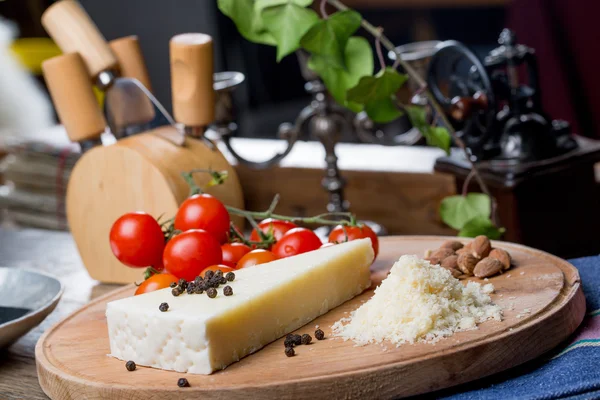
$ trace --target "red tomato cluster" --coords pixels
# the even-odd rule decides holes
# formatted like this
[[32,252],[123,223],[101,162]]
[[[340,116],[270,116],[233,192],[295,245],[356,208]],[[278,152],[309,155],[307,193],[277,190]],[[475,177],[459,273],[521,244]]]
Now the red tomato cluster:
[[[123,263],[131,267],[151,267],[160,272],[164,267],[165,273],[156,274],[145,280],[137,289],[136,295],[167,287],[179,279],[193,280],[197,276],[202,276],[209,270],[215,271],[220,270],[224,273],[304,253],[338,243],[367,237],[371,239],[375,255],[378,253],[378,238],[368,226],[336,227],[329,236],[329,243],[324,244],[312,230],[298,227],[292,222],[273,219],[265,219],[258,224],[261,234],[254,228],[246,244],[238,242],[239,238],[229,237],[231,223],[228,211],[219,200],[209,194],[193,195],[183,202],[174,219],[173,228],[180,232],[166,242],[161,226],[152,216],[142,212],[125,214],[114,223],[110,232],[110,246],[115,256]],[[270,245],[268,249],[257,248],[257,244],[267,241]],[[238,236],[244,237],[235,227]]]

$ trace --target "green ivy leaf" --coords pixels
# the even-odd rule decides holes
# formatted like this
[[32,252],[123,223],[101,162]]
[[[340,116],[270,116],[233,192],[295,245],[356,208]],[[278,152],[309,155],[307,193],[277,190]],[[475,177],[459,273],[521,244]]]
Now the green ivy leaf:
[[357,85],[350,89],[347,94],[347,100],[366,105],[371,102],[381,100],[388,99],[398,91],[407,80],[409,76],[398,73],[393,67],[387,67],[379,72],[374,76],[366,76],[361,78]]
[[487,236],[490,239],[498,239],[502,236],[506,229],[501,227],[500,228],[496,227],[493,223],[488,217],[480,216],[476,216],[467,222],[459,232],[458,236],[465,237],[475,237],[481,235]]
[[425,138],[429,145],[443,149],[448,155],[450,151],[451,137],[447,129],[443,127],[433,127],[428,124],[426,118],[426,112],[424,107],[418,106],[409,106],[405,108],[413,126],[418,129]]
[[338,103],[347,107],[356,112],[360,111],[363,107],[358,104],[346,101],[346,94],[349,88],[354,87],[363,76],[372,75],[373,71],[373,57],[371,48],[369,43],[364,37],[351,37],[348,41],[344,53],[344,62],[347,68],[345,69],[335,67],[328,63],[324,57],[317,55],[312,55],[308,62],[308,67],[319,75],[330,93]]
[[426,119],[426,112],[424,107],[416,106],[407,106],[405,109],[408,115],[412,125],[420,131],[422,132],[425,127],[426,129],[429,125]]
[[396,103],[390,95],[388,97],[380,100],[376,100],[368,102],[365,106],[364,109],[367,114],[372,121],[379,123],[387,123],[395,120],[403,115],[403,113],[398,107]]
[[489,219],[491,211],[491,201],[490,197],[482,193],[470,193],[465,196],[456,195],[447,197],[442,200],[440,207],[440,215],[444,223],[455,229],[459,230],[463,228],[467,222],[476,217],[484,217]]
[[[284,57],[292,53],[298,49],[300,44],[300,40],[304,35],[319,19],[317,13],[311,9],[308,9],[293,2],[285,2],[285,4],[269,7],[262,10],[261,15],[268,31],[270,32],[277,42],[277,60],[278,62]],[[273,2],[279,0],[270,0]]]
[[395,94],[406,81],[408,77],[399,73],[391,67],[387,67],[379,72],[374,76],[366,76],[361,78],[357,85],[349,89],[347,93],[347,100],[364,105],[369,118],[378,123],[385,123],[393,121],[403,115],[396,105]]
[[218,0],[217,4],[220,11],[231,19],[232,19],[241,35],[248,40],[253,42],[270,45],[276,45],[277,43],[271,33],[266,30],[259,13],[255,9],[254,0]]
[[312,26],[300,40],[301,47],[308,51],[313,55],[317,55],[321,57],[321,61],[341,69],[345,69],[349,68],[346,62],[346,54],[345,50],[347,43],[352,35],[360,26],[362,18],[360,14],[352,10],[343,10],[330,15],[329,18],[321,20]]
[[445,127],[434,127],[430,126],[426,131],[424,135],[428,144],[439,148],[443,150],[448,154],[450,153],[451,137],[448,131]]

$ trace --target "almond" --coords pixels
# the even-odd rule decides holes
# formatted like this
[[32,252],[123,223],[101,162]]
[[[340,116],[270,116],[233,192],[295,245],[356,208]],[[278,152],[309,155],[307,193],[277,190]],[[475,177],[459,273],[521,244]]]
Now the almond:
[[430,264],[434,265],[438,265],[442,262],[441,261],[439,258],[433,257],[427,257],[429,258],[425,258],[425,260],[430,262]]
[[449,248],[453,250],[454,251],[456,251],[464,247],[463,243],[459,241],[453,240],[448,240],[444,242],[443,242],[440,248]]
[[502,262],[498,261],[497,259],[488,257],[478,262],[473,272],[476,277],[480,278],[484,278],[492,276],[496,274],[502,270],[503,266]]
[[458,269],[458,256],[456,255],[451,255],[442,260],[441,264],[440,264],[443,268],[450,269]]
[[470,253],[463,253],[458,256],[457,262],[459,270],[468,275],[472,275],[475,267],[480,260],[474,256]]
[[440,261],[450,256],[455,255],[455,251],[449,248],[439,248],[432,253],[430,257],[439,259]]
[[501,249],[492,249],[492,250],[489,255],[490,258],[492,258],[496,259],[502,263],[503,265],[503,270],[508,270],[511,266],[511,258],[510,254],[506,251]]
[[459,277],[463,274],[460,270],[453,268],[444,268],[447,270],[451,273],[454,278],[458,278]]
[[491,242],[486,236],[480,235],[475,238],[471,243],[472,248],[471,252],[475,257],[480,259],[484,258],[488,256],[491,250]]
[[456,254],[460,255],[461,254],[466,253],[470,253],[472,249],[471,243],[469,243],[465,245],[461,248],[462,249],[456,250]]

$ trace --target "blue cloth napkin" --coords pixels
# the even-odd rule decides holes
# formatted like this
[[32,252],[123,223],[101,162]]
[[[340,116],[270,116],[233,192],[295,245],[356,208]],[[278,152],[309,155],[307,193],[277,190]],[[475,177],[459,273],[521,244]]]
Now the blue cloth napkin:
[[587,303],[587,315],[580,327],[563,345],[538,359],[497,375],[430,395],[434,398],[460,400],[483,399],[578,399],[600,399],[600,256],[569,260],[579,270]]

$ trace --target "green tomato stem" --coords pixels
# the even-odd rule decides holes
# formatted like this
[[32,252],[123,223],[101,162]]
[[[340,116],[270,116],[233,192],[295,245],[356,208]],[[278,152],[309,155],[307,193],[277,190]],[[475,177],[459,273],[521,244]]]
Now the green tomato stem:
[[239,240],[244,244],[248,246],[256,246],[262,248],[266,248],[271,247],[269,246],[275,243],[275,241],[273,237],[266,238],[268,239],[266,240],[257,242],[248,240],[236,230],[232,222],[231,225],[230,231],[235,238]]
[[[250,217],[254,219],[265,219],[270,218],[297,223],[310,224],[333,225],[352,225],[353,214],[346,212],[326,213],[311,217],[294,217],[273,213],[272,211],[268,210],[264,212],[256,212],[243,210],[229,206],[226,207],[230,214],[241,216],[246,218]],[[337,216],[342,216],[348,218],[348,220],[336,220],[326,219],[326,217],[335,217]]]
[[[352,226],[357,225],[355,216],[349,212],[340,212],[324,213],[311,217],[293,217],[273,213],[280,199],[280,195],[276,194],[267,210],[263,212],[248,211],[230,206],[225,206],[229,213],[235,215],[242,216],[247,219],[252,226],[256,230],[263,241],[269,240],[269,238],[258,226],[256,219],[260,220],[270,218],[298,223],[309,224],[334,225],[348,225]],[[197,172],[214,173],[212,170],[198,169],[187,172],[182,172],[181,175],[190,188],[190,195],[200,194],[205,192],[195,182],[192,175]],[[328,217],[342,217],[348,219],[334,220],[328,219]]]

